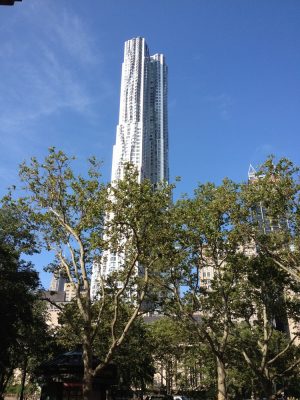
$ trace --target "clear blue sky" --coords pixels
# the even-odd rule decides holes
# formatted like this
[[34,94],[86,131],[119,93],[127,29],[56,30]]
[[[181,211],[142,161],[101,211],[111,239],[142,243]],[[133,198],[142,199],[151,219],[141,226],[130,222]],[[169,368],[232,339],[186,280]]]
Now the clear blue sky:
[[[6,188],[17,181],[18,163],[34,155],[40,157],[46,154],[48,146],[55,146],[78,157],[79,168],[83,168],[85,159],[92,154],[104,161],[103,174],[106,181],[110,179],[111,157],[118,117],[121,69],[124,41],[137,36],[145,37],[152,54],[160,52],[165,54],[169,68],[169,111],[170,167],[171,177],[182,176],[182,181],[178,186],[177,195],[183,192],[191,193],[198,182],[219,181],[226,176],[238,181],[246,179],[249,164],[258,165],[272,152],[279,157],[285,155],[300,165],[300,0],[292,0],[52,0],[24,0],[13,7],[0,7],[0,149],[0,194],[5,193]],[[45,259],[41,257],[36,260],[36,267],[41,270]],[[43,273],[42,281],[47,286],[49,278]]]

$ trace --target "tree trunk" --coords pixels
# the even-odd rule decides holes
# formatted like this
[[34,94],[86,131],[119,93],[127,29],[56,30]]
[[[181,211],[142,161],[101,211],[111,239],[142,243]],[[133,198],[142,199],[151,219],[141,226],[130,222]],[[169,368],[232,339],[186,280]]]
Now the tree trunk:
[[5,370],[4,366],[2,367],[1,365],[2,371],[0,375],[0,400],[4,399],[4,394],[7,387],[9,381],[13,374],[13,369]]
[[226,374],[224,362],[218,355],[217,358],[217,388],[218,392],[217,399],[220,400],[227,400],[227,396],[226,379]]
[[90,400],[92,396],[92,387],[93,377],[90,370],[88,369],[84,369],[83,386],[82,385],[83,395],[83,400]]
[[83,349],[82,353],[84,370],[83,379],[83,400],[90,400],[92,392],[93,375],[92,370],[92,354],[91,345],[90,334],[89,328],[86,328],[83,337],[83,345],[82,349]]
[[268,400],[274,400],[276,397],[274,393],[273,387],[273,383],[271,381],[265,380],[262,384],[264,395]]
[[25,356],[23,368],[22,374],[21,383],[20,395],[19,400],[23,400],[24,398],[24,394],[26,378],[27,370],[27,362],[28,360],[26,354]]

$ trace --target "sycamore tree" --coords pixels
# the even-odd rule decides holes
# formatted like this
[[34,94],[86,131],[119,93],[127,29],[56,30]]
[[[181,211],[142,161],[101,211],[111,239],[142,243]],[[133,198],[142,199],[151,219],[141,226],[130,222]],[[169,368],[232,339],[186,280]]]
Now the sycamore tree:
[[247,184],[242,185],[242,201],[246,210],[250,210],[248,222],[248,239],[255,247],[257,251],[272,260],[281,269],[288,273],[294,279],[300,282],[300,200],[300,181],[299,168],[286,158],[281,158],[277,163],[272,155],[266,161],[258,170],[255,177]]
[[[244,263],[245,256],[242,250],[244,243],[243,226],[244,216],[239,200],[239,187],[231,181],[225,180],[219,187],[211,183],[198,186],[194,198],[180,200],[174,208],[174,230],[175,250],[169,274],[169,289],[173,296],[166,305],[178,318],[186,323],[188,328],[194,332],[200,342],[206,343],[214,357],[216,368],[218,400],[228,399],[226,370],[228,365],[227,350],[232,320],[235,314],[235,307],[240,297],[240,285],[241,277],[240,266]],[[204,271],[213,271],[214,277],[211,276],[212,286],[206,289],[200,281],[200,274]]]
[[[227,179],[219,186],[212,184],[200,185],[193,198],[179,201],[174,208],[174,231],[175,249],[169,276],[169,289],[174,295],[167,305],[173,307],[174,312],[192,328],[200,341],[206,341],[215,357],[218,395],[219,400],[228,399],[228,373],[232,359],[231,340],[236,337],[238,331],[236,327],[241,320],[246,321],[250,330],[256,338],[257,349],[254,356],[247,346],[242,346],[242,341],[236,342],[250,373],[258,381],[263,393],[268,397],[274,395],[274,383],[293,375],[299,363],[293,346],[294,338],[290,339],[283,332],[281,342],[274,347],[274,340],[279,321],[290,319],[297,323],[299,319],[298,298],[299,289],[296,283],[299,279],[299,187],[296,173],[297,169],[289,161],[284,159],[275,164],[270,158],[261,168],[255,180],[248,184],[235,184]],[[206,288],[204,274],[208,272],[214,275],[210,277],[211,286]]]
[[[75,299],[79,314],[80,326],[78,333],[83,350],[84,375],[83,380],[83,399],[90,399],[93,378],[111,361],[115,353],[125,340],[135,320],[142,312],[148,293],[152,293],[152,277],[156,276],[162,264],[161,260],[169,250],[168,241],[164,240],[167,233],[167,217],[170,201],[170,187],[163,184],[155,191],[149,181],[138,183],[138,175],[133,166],[129,165],[125,166],[124,179],[109,185],[105,185],[100,181],[99,166],[94,158],[90,159],[87,176],[76,175],[71,165],[73,160],[61,151],[51,148],[48,155],[42,163],[33,157],[29,163],[22,164],[20,174],[26,194],[20,201],[20,205],[25,209],[36,226],[42,245],[54,255],[52,268],[63,270],[76,293]],[[122,254],[122,265],[118,272],[101,278],[98,302],[91,299],[90,281],[92,265],[95,261],[101,264],[101,258],[106,251]],[[108,344],[99,364],[93,368],[92,363],[93,344],[106,312],[112,303],[113,308],[109,332],[109,340],[103,339]],[[127,318],[120,324],[120,307],[123,302],[129,302],[133,305]]]
[[[285,295],[285,291],[299,291],[299,284],[284,271],[279,268],[271,259],[259,254],[253,254],[242,267],[243,275],[243,290],[240,301],[249,304],[247,308],[240,308],[236,310],[237,320],[232,323],[232,354],[240,353],[244,360],[246,369],[249,369],[252,375],[253,391],[270,399],[284,391],[284,386],[289,387],[288,382],[299,373],[300,356],[299,349],[294,345],[299,333],[294,332],[291,338],[289,333],[288,320],[299,321],[300,313],[300,301],[295,297],[288,299]],[[239,360],[238,356],[232,360]]]
[[114,362],[119,366],[120,372],[120,385],[122,388],[139,390],[143,393],[145,393],[147,386],[152,385],[155,369],[153,354],[154,352],[154,345],[148,327],[144,322],[142,318],[138,318],[134,323],[127,341],[117,351],[114,358]]
[[[118,366],[119,386],[123,389],[135,388],[145,392],[146,385],[152,382],[154,372],[153,359],[154,345],[148,329],[142,318],[137,318],[133,323],[130,329],[130,333],[122,344],[115,350],[112,361]],[[77,347],[81,348],[81,339],[82,321],[75,301],[74,300],[65,306],[59,317],[60,326],[56,330],[56,340],[59,345],[66,349],[71,350]],[[93,352],[100,359],[104,359],[111,342],[111,322],[114,317],[114,310],[113,297],[107,293],[108,303],[103,312],[101,323],[98,328],[97,333],[93,342]],[[117,333],[121,334],[125,324],[132,312],[133,305],[121,301],[119,307],[119,317],[115,328]],[[93,312],[97,313],[97,307],[96,303]]]
[[156,372],[158,384],[161,390],[164,386],[169,394],[173,391],[189,391],[200,390],[205,387],[207,389],[215,385],[211,365],[211,352],[205,343],[201,343],[194,334],[193,330],[187,329],[186,325],[179,320],[171,317],[164,316],[149,324],[149,330],[152,338],[153,346],[153,356],[155,360]]
[[156,373],[160,378],[160,388],[166,388],[167,393],[171,393],[173,388],[178,386],[178,372],[177,368],[180,361],[183,365],[183,355],[185,347],[187,343],[186,339],[183,334],[180,324],[167,317],[164,317],[159,319],[150,325],[150,330],[154,346],[153,353],[156,363]]
[[242,266],[243,276],[243,289],[241,298],[248,302],[249,307],[237,310],[238,320],[243,323],[237,324],[233,332],[236,340],[237,346],[247,365],[251,369],[259,388],[268,399],[284,390],[284,385],[294,376],[299,374],[298,367],[300,362],[299,353],[294,345],[299,335],[300,304],[299,299],[299,220],[299,186],[297,174],[298,170],[289,160],[282,159],[275,163],[273,158],[269,158],[262,166],[255,177],[247,184],[241,185],[241,204],[245,211],[249,211],[245,226],[245,233],[251,250],[247,256],[247,262]]

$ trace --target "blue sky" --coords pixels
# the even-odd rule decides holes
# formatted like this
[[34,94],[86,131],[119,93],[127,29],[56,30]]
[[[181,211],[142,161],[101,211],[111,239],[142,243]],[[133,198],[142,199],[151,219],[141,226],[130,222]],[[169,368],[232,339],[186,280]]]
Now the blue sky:
[[[84,168],[85,159],[92,154],[104,161],[103,174],[105,182],[110,178],[112,147],[115,140],[115,130],[118,119],[121,68],[124,41],[137,36],[145,36],[152,55],[158,52],[165,54],[169,68],[169,123],[171,179],[181,176],[176,195],[185,192],[192,193],[198,182],[214,181],[218,183],[226,176],[238,181],[245,180],[249,164],[258,165],[271,153],[279,157],[286,156],[300,165],[300,4],[298,0],[145,0],[24,0],[13,7],[0,7],[0,150],[0,194],[5,193],[7,187],[17,182],[18,163],[33,156],[43,157],[52,145],[78,157],[78,168]],[[43,268],[44,256],[35,260],[38,270]],[[50,277],[42,273],[42,281],[47,286]]]

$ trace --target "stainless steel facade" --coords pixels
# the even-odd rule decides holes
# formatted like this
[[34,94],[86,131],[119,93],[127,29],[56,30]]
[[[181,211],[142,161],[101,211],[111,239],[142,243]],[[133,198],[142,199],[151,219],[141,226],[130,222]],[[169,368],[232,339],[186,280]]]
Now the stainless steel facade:
[[[122,68],[119,120],[116,131],[116,140],[113,151],[111,181],[115,182],[123,177],[125,163],[130,162],[136,166],[139,174],[139,181],[149,179],[156,187],[160,182],[169,180],[168,150],[169,146],[168,139],[168,68],[163,54],[157,54],[150,56],[148,47],[144,38],[138,37],[125,42],[124,51],[124,59]],[[106,276],[115,270],[122,267],[122,255],[112,253],[108,251],[102,255],[102,262],[98,264],[94,263],[91,284],[92,296],[95,297],[98,290],[100,275]]]

